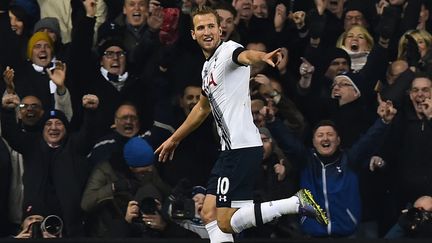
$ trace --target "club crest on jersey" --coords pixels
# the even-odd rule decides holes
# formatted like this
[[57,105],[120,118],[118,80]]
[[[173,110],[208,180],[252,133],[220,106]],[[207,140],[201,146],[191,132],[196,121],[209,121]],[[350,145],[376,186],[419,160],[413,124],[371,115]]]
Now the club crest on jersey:
[[213,77],[213,75],[211,72],[210,75],[206,77],[205,81],[205,85],[210,87],[210,86],[214,85],[212,86],[217,86],[217,84]]

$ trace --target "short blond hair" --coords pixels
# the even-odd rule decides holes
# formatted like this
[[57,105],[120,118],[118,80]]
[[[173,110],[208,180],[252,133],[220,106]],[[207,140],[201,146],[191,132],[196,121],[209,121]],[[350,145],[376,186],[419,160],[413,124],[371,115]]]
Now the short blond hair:
[[369,50],[368,51],[372,50],[373,46],[374,46],[374,42],[373,38],[367,29],[361,26],[357,25],[355,25],[348,30],[342,33],[339,37],[336,43],[336,47],[341,48],[345,47],[344,44],[345,39],[346,39],[349,32],[354,29],[358,29],[364,36],[368,45]]

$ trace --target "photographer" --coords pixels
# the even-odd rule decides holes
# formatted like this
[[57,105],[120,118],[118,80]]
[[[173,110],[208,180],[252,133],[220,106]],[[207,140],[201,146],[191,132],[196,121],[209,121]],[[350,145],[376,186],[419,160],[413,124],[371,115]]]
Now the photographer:
[[422,196],[416,200],[412,208],[402,210],[402,214],[399,219],[397,223],[391,228],[384,238],[386,239],[409,238],[428,238],[432,237],[432,196]]
[[[24,213],[24,219],[21,225],[21,231],[13,238],[20,239],[27,239],[31,238],[35,239],[44,238],[62,238],[63,222],[58,216],[52,215],[45,217],[46,213],[41,207],[28,206]],[[51,218],[55,218],[55,220],[51,220],[47,221],[48,217]]]
[[123,237],[128,234],[118,230],[118,223],[123,224],[123,218],[129,205],[129,201],[136,200],[136,195],[141,188],[150,185],[156,188],[162,199],[169,195],[171,189],[160,177],[153,163],[154,159],[153,149],[145,140],[139,137],[132,137],[125,145],[122,152],[114,152],[109,160],[99,162],[94,168],[87,182],[87,185],[82,198],[81,205],[82,209],[88,214],[88,219],[87,226],[91,236],[104,237]]
[[199,238],[196,234],[191,231],[185,229],[163,216],[162,209],[162,198],[160,194],[154,186],[149,185],[140,188],[135,196],[137,200],[129,201],[124,220],[128,223],[125,237],[163,238]]

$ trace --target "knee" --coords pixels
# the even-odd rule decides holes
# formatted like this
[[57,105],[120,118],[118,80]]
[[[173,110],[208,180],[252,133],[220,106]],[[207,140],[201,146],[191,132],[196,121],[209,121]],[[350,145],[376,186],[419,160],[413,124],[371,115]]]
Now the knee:
[[218,225],[222,232],[227,233],[234,233],[233,228],[232,230],[231,224],[229,219],[221,219],[223,220],[218,219]]

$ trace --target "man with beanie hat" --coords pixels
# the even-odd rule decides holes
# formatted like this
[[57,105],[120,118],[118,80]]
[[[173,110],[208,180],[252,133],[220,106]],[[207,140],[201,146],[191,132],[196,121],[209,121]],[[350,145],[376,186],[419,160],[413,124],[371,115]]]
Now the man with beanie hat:
[[[94,219],[87,223],[91,229],[91,235],[101,237],[111,236],[124,237],[130,236],[128,232],[123,232],[121,225],[117,227],[113,228],[112,227],[114,221],[122,221],[131,219],[127,215],[127,208],[131,205],[130,201],[133,201],[138,196],[142,197],[143,190],[139,190],[144,187],[154,187],[160,194],[160,199],[165,199],[170,195],[171,189],[159,176],[155,166],[153,165],[154,159],[153,149],[145,140],[140,137],[135,136],[128,140],[121,151],[114,151],[108,159],[98,162],[95,166],[89,178],[82,198],[81,205],[82,209]],[[112,222],[108,221],[106,214],[110,215]],[[119,209],[113,213],[112,206]],[[128,228],[130,224],[125,224],[124,227]],[[137,205],[137,200],[132,204]]]
[[[359,97],[360,97],[361,93],[355,82],[354,82],[352,78],[356,75],[352,73],[344,73],[335,77],[332,86],[332,92],[331,97],[335,99],[339,99],[339,105],[343,105],[352,101]],[[344,93],[343,90],[344,87],[352,87],[350,94],[348,96],[351,98],[347,98]]]
[[[66,78],[66,64],[54,59],[54,45],[52,40],[46,32],[35,32],[29,40],[27,47],[27,55],[28,61],[22,66],[15,69],[14,75],[10,81],[14,84],[15,88],[14,92],[20,97],[31,95],[35,96],[41,100],[44,110],[52,110],[58,108],[56,104],[61,98],[64,101],[71,99],[65,84]],[[68,116],[71,116],[71,109],[68,108]]]
[[63,140],[66,136],[67,130],[69,123],[66,117],[62,111],[58,110],[50,110],[52,111],[47,111],[41,121],[43,125],[43,137],[50,147],[59,147]]
[[[91,93],[96,95],[102,100],[99,113],[98,111],[97,119],[100,125],[95,133],[100,137],[104,136],[111,131],[112,122],[111,118],[117,109],[123,102],[128,101],[139,106],[138,114],[143,129],[149,129],[153,122],[152,116],[153,102],[151,91],[150,83],[143,80],[143,77],[135,73],[129,72],[129,68],[127,65],[127,58],[130,54],[126,50],[121,39],[114,37],[105,38],[97,44],[97,55],[96,59],[87,57],[94,57],[92,50],[92,38],[94,30],[95,19],[88,17],[94,15],[94,7],[85,0],[84,5],[88,14],[78,21],[80,28],[76,29],[74,39],[71,45],[70,65],[73,82],[73,87],[69,87],[81,95]],[[74,113],[79,111],[81,107],[74,107]]]
[[37,65],[41,67],[46,67],[50,64],[53,57],[54,51],[53,41],[47,33],[41,32],[35,32],[29,40],[27,47],[27,58],[32,61],[32,63]]
[[98,34],[98,44],[105,39],[108,39],[114,37],[120,38],[125,48],[124,50],[128,52],[127,60],[133,70],[139,71],[142,67],[142,63],[147,63],[148,57],[153,55],[156,48],[160,45],[159,36],[160,29],[163,23],[163,7],[152,3],[152,11],[150,14],[149,0],[124,0],[123,8],[123,12],[112,21],[107,21],[99,27]]
[[33,29],[33,33],[41,32],[45,32],[49,35],[53,42],[53,46],[55,50],[55,59],[66,60],[69,58],[69,44],[63,44],[62,41],[61,31],[59,21],[57,18],[53,17],[46,17],[41,19],[35,24],[35,25]]
[[43,128],[43,132],[25,132],[21,130],[16,121],[15,109],[20,102],[17,94],[8,94],[3,97],[1,123],[3,136],[12,148],[23,155],[24,163],[24,173],[23,177],[24,195],[23,205],[45,205],[47,210],[59,209],[55,213],[63,219],[65,226],[65,234],[69,237],[80,237],[84,236],[80,206],[80,201],[84,184],[87,178],[88,169],[85,157],[91,147],[89,143],[94,124],[92,118],[93,110],[97,108],[99,101],[95,95],[87,95],[82,98],[82,105],[87,111],[87,118],[77,133],[67,132],[66,128],[68,124],[66,117],[63,112],[57,110],[45,112]]
[[14,238],[20,239],[39,238],[62,238],[62,232],[58,235],[52,235],[42,228],[41,224],[48,215],[56,215],[60,213],[53,208],[57,208],[56,205],[42,205],[32,204],[26,206],[23,211],[23,220],[21,224],[20,231]]
[[125,144],[124,149],[124,157],[129,167],[133,168],[150,166],[153,165],[154,159],[154,154],[153,150],[149,144],[143,139],[139,137],[133,137]]
[[333,47],[325,49],[324,55],[320,57],[316,56],[318,53],[318,49],[312,50],[316,48],[311,48],[312,52],[310,52],[311,56],[306,59],[303,59],[303,62],[300,67],[300,72],[301,78],[299,82],[299,87],[303,90],[309,90],[316,95],[320,97],[330,97],[330,93],[328,88],[331,84],[335,76],[342,73],[347,72],[351,69],[351,61],[349,56],[347,52],[340,48]]

